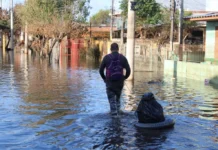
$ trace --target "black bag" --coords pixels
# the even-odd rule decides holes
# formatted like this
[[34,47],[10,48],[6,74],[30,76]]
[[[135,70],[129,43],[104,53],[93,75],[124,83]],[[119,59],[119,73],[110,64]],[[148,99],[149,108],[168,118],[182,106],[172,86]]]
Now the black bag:
[[155,123],[164,121],[165,119],[162,106],[158,103],[154,97],[153,93],[145,93],[142,97],[142,98],[140,102],[136,111],[136,113],[138,117],[138,122],[141,123]]

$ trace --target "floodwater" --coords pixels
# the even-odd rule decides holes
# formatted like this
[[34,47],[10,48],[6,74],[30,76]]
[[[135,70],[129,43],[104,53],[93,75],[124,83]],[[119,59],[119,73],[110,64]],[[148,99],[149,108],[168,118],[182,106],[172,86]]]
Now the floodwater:
[[[0,62],[0,115],[1,119],[0,124],[0,149],[39,150],[49,149],[54,150],[90,150],[94,149],[99,150],[134,150],[163,149],[172,150],[176,149],[181,150],[186,149],[213,150],[217,149],[218,145],[218,89],[210,85],[204,85],[204,83],[180,78],[174,78],[165,76],[160,72],[136,72],[134,82],[127,81],[123,90],[122,99],[122,109],[126,112],[115,119],[109,115],[109,107],[105,90],[105,86],[98,73],[98,64],[83,61],[71,60],[65,57],[60,60],[60,64],[54,63],[48,64],[46,60],[42,60],[25,55],[16,54],[13,66],[6,59]],[[135,128],[134,124],[138,119],[134,116],[134,112],[141,97],[146,92],[153,92],[159,100],[157,101],[163,106],[165,115],[170,117],[176,121],[174,128],[162,130],[144,130]],[[147,81],[161,79],[162,84],[148,84]]]

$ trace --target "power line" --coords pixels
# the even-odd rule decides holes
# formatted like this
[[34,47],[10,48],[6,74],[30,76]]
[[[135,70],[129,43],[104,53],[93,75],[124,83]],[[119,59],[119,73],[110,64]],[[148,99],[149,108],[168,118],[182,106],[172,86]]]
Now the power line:
[[200,10],[205,10],[206,9],[206,5],[202,3],[197,0],[195,0],[189,1],[191,0],[185,2],[186,8],[192,7],[191,8],[193,11],[193,8],[197,10],[202,9]]
[[206,5],[198,1],[194,0],[192,0],[199,4],[206,7]]

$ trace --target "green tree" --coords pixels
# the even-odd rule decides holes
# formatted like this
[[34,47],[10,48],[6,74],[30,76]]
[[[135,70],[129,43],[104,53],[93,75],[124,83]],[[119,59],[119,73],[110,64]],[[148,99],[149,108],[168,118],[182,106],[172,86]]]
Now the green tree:
[[[73,38],[77,38],[81,36],[86,30],[85,26],[83,26],[83,22],[84,24],[89,13],[89,0],[27,0],[21,8],[16,10],[17,16],[21,21],[23,28],[27,22],[28,26],[28,32],[36,37],[33,43],[39,43],[38,46],[40,48],[34,49],[37,51],[43,56],[50,56],[54,45],[61,40],[67,35]],[[47,47],[49,39],[53,41],[51,47]],[[37,45],[35,44],[34,48]]]
[[[136,20],[137,24],[141,25],[144,24],[157,24],[161,22],[162,15],[161,12],[162,6],[154,0],[139,0],[135,1],[137,2],[135,7],[136,11]],[[128,0],[122,0],[120,6],[121,11],[122,9],[122,15],[125,17],[127,17],[128,9]]]
[[6,10],[1,10],[0,19],[0,26],[8,28],[10,27],[9,21],[10,17],[9,16],[9,12]]
[[93,25],[99,25],[104,24],[109,25],[110,23],[110,19],[111,21],[110,15],[109,17],[110,10],[101,10],[103,9],[99,10],[99,12],[98,12],[92,16],[90,20]]

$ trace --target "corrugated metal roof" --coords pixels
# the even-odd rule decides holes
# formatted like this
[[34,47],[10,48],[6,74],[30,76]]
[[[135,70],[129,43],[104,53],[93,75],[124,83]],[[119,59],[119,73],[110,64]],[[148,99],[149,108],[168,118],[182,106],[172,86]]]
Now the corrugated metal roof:
[[188,19],[201,18],[205,18],[214,17],[218,17],[218,12],[213,12],[209,13],[203,14],[198,14],[185,17],[184,18],[184,19]]

